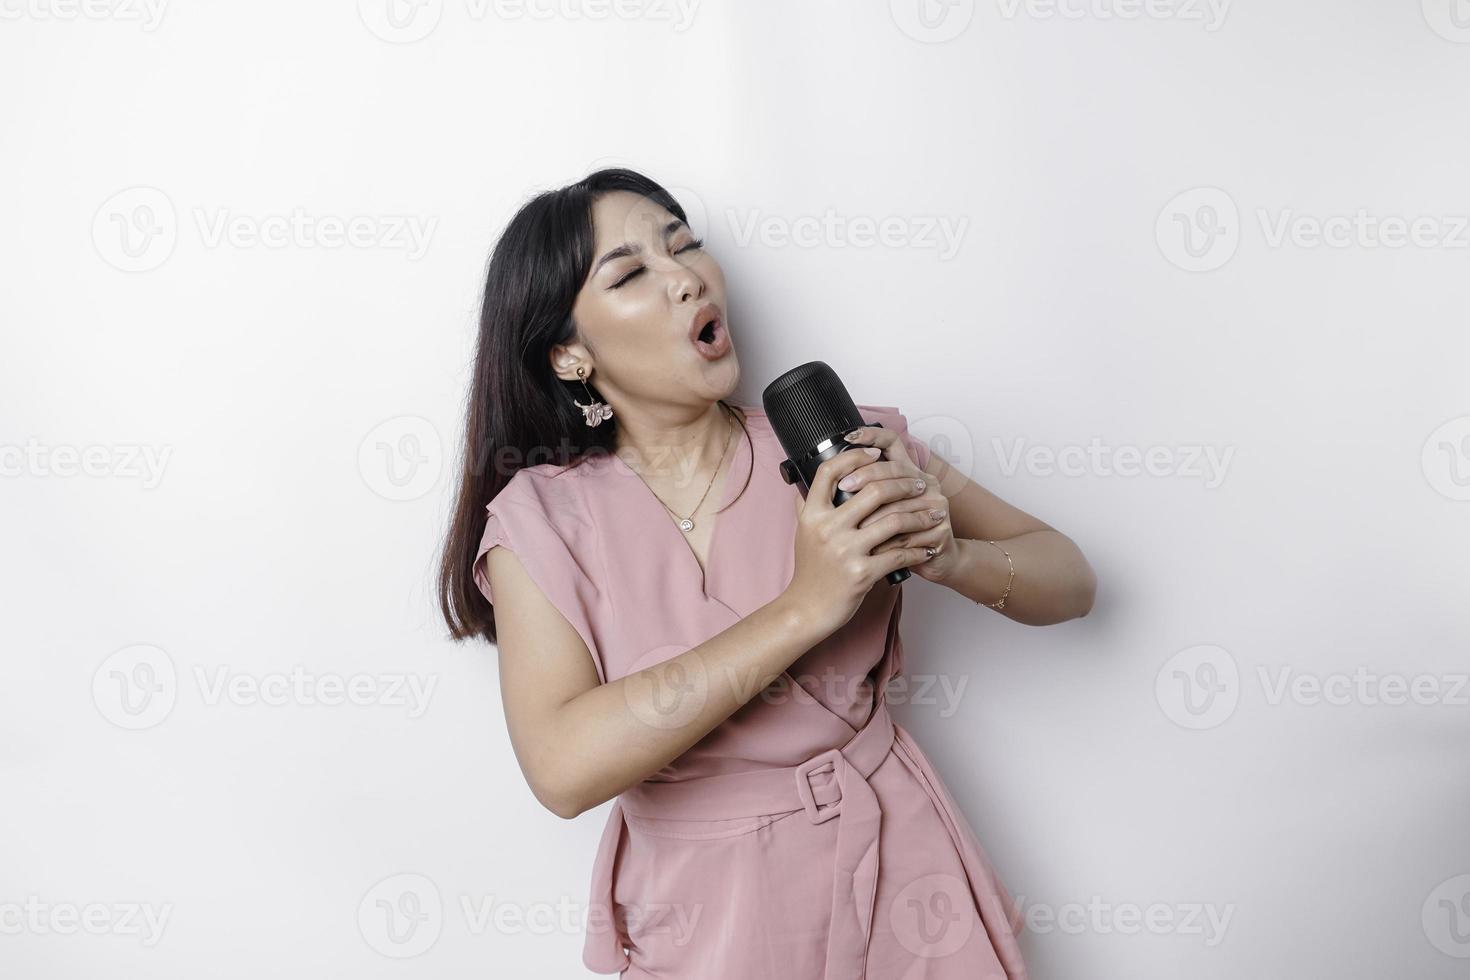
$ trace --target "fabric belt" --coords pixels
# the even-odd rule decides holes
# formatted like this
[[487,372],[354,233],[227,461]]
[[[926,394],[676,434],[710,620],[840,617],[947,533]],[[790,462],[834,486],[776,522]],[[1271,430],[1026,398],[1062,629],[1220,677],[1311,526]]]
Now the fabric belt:
[[621,793],[605,829],[593,875],[592,910],[607,918],[600,929],[589,928],[584,951],[584,964],[598,972],[619,972],[629,964],[615,928],[611,926],[613,865],[624,822],[622,812],[653,818],[711,820],[791,813],[802,809],[814,824],[838,818],[825,980],[860,980],[864,976],[879,872],[879,834],[882,810],[868,779],[888,755],[895,739],[894,725],[885,701],[878,699],[868,722],[842,746],[828,749],[795,766],[724,774],[670,782],[644,781]]

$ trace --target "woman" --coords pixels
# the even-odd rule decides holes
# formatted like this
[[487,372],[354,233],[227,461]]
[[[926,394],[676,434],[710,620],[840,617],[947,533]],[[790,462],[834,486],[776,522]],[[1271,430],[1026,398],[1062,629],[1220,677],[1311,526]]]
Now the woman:
[[[882,580],[895,569],[952,589],[1019,622],[1045,625],[1088,613],[1095,576],[1071,540],[972,483],[911,435],[896,408],[860,405],[866,425],[847,437],[863,447],[825,461],[805,498],[777,472],[783,454],[761,409],[729,403],[740,376],[721,267],[689,230],[683,209],[660,185],[632,171],[610,168],[526,203],[492,251],[466,428],[465,462],[440,576],[443,611],[455,639],[478,635],[498,645],[504,707],[513,748],[534,795],[565,819],[616,797],[595,863],[583,961],[593,971],[642,978],[1024,978],[1010,898],[931,763],[888,712],[883,689],[904,663],[897,627],[903,589]],[[857,494],[838,508],[831,501],[838,485]]]

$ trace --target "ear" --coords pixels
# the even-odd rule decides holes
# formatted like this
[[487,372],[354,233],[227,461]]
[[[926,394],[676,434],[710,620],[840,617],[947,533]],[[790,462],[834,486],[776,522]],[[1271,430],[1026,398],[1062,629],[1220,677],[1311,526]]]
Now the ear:
[[583,346],[579,342],[568,345],[557,345],[550,350],[549,359],[554,374],[563,380],[575,382],[579,380],[576,372],[579,367],[583,368],[586,376],[590,379],[593,372],[593,366]]

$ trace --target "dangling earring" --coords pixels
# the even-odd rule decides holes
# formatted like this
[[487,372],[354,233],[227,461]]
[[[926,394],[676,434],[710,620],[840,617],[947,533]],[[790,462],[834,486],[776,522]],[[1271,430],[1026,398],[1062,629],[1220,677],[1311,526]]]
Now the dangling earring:
[[603,421],[613,417],[612,408],[607,404],[596,399],[592,394],[587,384],[584,368],[578,366],[577,375],[583,384],[589,398],[590,404],[585,405],[573,399],[575,405],[583,411],[585,424],[590,427],[595,427]]

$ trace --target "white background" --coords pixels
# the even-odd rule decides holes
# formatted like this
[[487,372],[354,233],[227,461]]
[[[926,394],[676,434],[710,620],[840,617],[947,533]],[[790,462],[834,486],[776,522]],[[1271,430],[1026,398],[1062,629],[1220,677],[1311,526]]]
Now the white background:
[[[493,238],[525,197],[609,163],[634,166],[676,190],[726,271],[745,402],[797,362],[828,359],[861,402],[900,406],[921,435],[984,485],[1075,538],[1101,576],[1094,613],[1056,628],[1024,628],[916,578],[905,588],[907,666],[949,684],[897,715],[928,749],[1032,925],[1023,945],[1034,978],[1461,977],[1470,963],[1470,629],[1470,367],[1465,95],[1470,78],[1470,4],[1307,0],[1210,8],[1202,2],[932,3],[839,2],[488,6],[473,0],[325,4],[2,0],[0,30],[1,266],[0,463],[4,657],[0,690],[0,974],[12,978],[581,976],[582,910],[605,806],[564,823],[534,802],[507,743],[491,647],[446,642],[432,591],[484,266]],[[422,897],[420,929],[387,936],[382,900],[400,910]],[[296,212],[308,231],[284,241],[251,237]],[[360,219],[359,244],[336,244],[331,223]],[[347,684],[363,703],[321,704]]]

